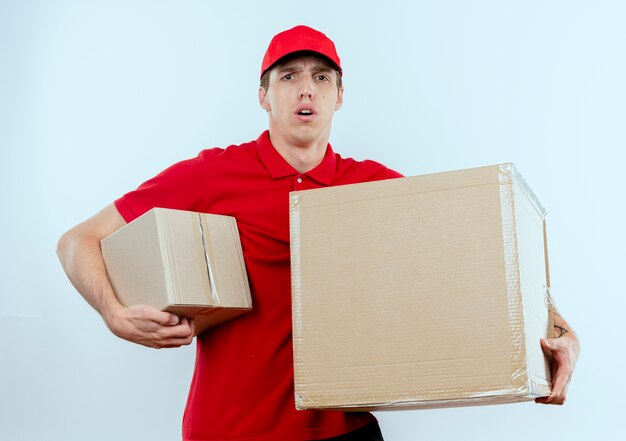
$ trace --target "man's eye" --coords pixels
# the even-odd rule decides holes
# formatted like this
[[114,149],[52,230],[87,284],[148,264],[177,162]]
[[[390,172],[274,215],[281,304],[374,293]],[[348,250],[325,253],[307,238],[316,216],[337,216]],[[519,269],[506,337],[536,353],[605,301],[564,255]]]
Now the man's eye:
[[287,74],[283,76],[283,79],[286,80],[292,80],[294,78],[293,74]]
[[325,75],[317,75],[317,79],[320,81],[327,81],[328,79],[329,78]]

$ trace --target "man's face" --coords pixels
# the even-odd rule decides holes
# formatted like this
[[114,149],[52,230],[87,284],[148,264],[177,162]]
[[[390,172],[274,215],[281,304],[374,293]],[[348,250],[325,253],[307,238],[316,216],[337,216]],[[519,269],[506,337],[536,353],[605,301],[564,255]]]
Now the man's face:
[[314,56],[302,56],[287,61],[272,68],[269,78],[269,85],[267,89],[259,88],[259,101],[262,107],[268,112],[270,132],[273,142],[284,142],[294,146],[305,147],[317,141],[327,142],[329,135],[334,112],[341,107],[343,99],[343,88],[337,89],[337,73],[326,61]]

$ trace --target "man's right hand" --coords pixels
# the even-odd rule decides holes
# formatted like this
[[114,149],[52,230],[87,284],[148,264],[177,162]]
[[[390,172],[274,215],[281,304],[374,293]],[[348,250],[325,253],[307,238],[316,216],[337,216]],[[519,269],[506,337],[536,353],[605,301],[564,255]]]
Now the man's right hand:
[[144,305],[138,305],[126,307],[120,305],[115,310],[104,315],[105,322],[112,332],[119,337],[134,343],[157,349],[178,347],[191,344],[194,336],[194,325],[193,320],[182,318],[168,312],[160,311],[150,306]]

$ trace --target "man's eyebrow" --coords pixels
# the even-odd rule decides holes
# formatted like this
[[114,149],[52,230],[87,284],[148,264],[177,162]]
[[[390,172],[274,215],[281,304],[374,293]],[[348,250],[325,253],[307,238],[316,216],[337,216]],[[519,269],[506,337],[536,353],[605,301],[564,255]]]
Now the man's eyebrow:
[[327,72],[334,71],[335,69],[329,65],[324,63],[320,63],[313,66],[313,70],[319,72]]
[[296,64],[285,64],[285,65],[278,67],[278,72],[281,73],[291,71],[301,71],[302,69],[301,67]]
[[[282,73],[291,71],[295,72],[299,72],[304,69],[297,63],[292,64],[288,63],[278,67],[276,72]],[[320,63],[312,66],[312,70],[315,72],[329,72],[334,71],[333,67],[325,63]]]

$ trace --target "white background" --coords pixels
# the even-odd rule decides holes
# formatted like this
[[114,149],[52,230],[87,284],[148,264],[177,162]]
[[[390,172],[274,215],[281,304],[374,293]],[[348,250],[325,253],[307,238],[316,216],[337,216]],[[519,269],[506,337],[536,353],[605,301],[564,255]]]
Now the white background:
[[63,232],[172,163],[196,155],[200,149],[253,140],[268,124],[256,98],[260,62],[273,34],[301,23],[321,29],[337,43],[345,71],[345,104],[336,117],[330,143],[345,156],[374,159],[409,175],[513,161],[547,208],[552,287],[561,312],[581,336],[583,350],[565,407],[542,406],[531,403],[473,408],[378,413],[387,441],[473,439],[494,440],[618,438],[623,431],[624,307],[624,165],[626,142],[626,7],[622,1],[421,1],[417,2],[261,1],[1,1],[0,6],[0,199],[3,205],[0,226],[0,440],[180,440],[180,422],[193,365],[194,348],[154,351],[116,339],[67,281],[55,255],[56,241]]

